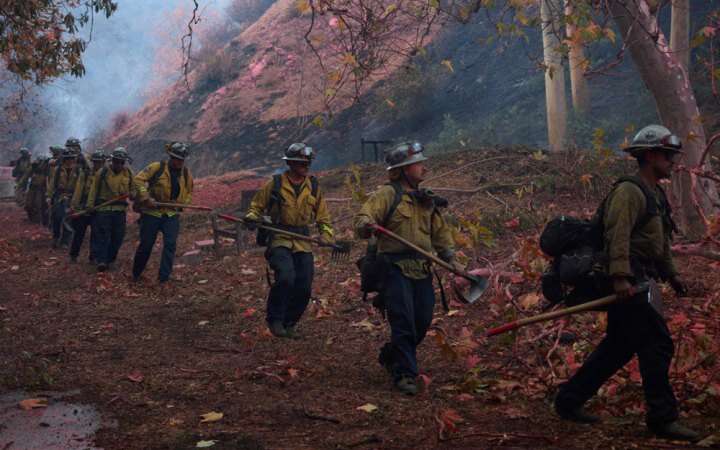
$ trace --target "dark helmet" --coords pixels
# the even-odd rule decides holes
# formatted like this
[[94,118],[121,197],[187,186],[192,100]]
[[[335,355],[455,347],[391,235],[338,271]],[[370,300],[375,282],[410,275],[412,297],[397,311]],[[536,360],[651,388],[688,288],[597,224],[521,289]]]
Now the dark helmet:
[[678,137],[665,127],[660,125],[650,125],[645,127],[638,132],[629,146],[623,150],[629,153],[633,156],[637,157],[645,151],[649,149],[662,150],[674,153],[684,153],[682,150],[682,143]]
[[424,148],[422,144],[418,142],[407,142],[400,144],[390,150],[385,152],[385,161],[388,166],[386,170],[390,170],[427,160],[428,158],[423,155]]
[[189,155],[189,146],[187,143],[179,142],[173,142],[166,145],[166,150],[167,154],[173,158],[182,160],[186,159]]
[[49,149],[53,157],[57,157],[61,155],[65,149],[65,148],[61,146],[57,146],[53,145],[54,146],[50,146]]
[[286,161],[294,161],[310,163],[313,159],[315,155],[313,148],[303,143],[293,143],[285,150],[284,155],[282,159]]
[[95,150],[91,155],[90,159],[94,162],[104,162],[107,158],[103,150]]
[[81,147],[80,140],[76,138],[72,137],[71,137],[66,140],[65,147],[68,148],[74,148],[81,149]]
[[110,158],[116,160],[122,160],[123,162],[127,161],[131,161],[131,159],[128,153],[124,147],[116,147],[111,153]]

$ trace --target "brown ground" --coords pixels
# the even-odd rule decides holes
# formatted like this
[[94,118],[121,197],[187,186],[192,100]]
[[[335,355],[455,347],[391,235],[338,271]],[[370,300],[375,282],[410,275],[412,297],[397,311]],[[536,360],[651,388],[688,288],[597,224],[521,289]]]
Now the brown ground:
[[[448,315],[438,305],[433,331],[420,348],[419,357],[426,388],[414,399],[393,392],[388,378],[377,362],[376,352],[388,334],[388,326],[358,295],[356,269],[352,263],[333,264],[323,251],[317,255],[314,299],[302,323],[303,341],[278,340],[269,336],[264,327],[265,267],[258,250],[218,257],[208,254],[200,264],[177,267],[172,285],[161,289],[156,282],[158,248],[140,285],[133,285],[128,278],[138,230],[130,226],[117,270],[99,276],[84,262],[71,266],[64,251],[50,249],[47,230],[28,223],[19,207],[0,204],[0,390],[81,390],[76,400],[92,404],[119,426],[103,428],[95,443],[106,449],[190,449],[200,440],[217,440],[217,449],[293,448],[671,448],[678,444],[651,438],[643,426],[642,394],[635,362],[619,373],[589,407],[607,420],[592,428],[559,421],[549,407],[555,386],[575,367],[601,335],[602,315],[589,314],[486,340],[482,331],[518,315],[529,315],[541,309],[532,278],[542,263],[532,239],[545,219],[557,212],[590,211],[606,187],[610,169],[586,170],[592,160],[539,161],[525,154],[490,152],[458,155],[435,162],[435,174],[483,158],[497,158],[428,184],[468,188],[489,186],[477,194],[449,194],[456,215],[487,227],[494,240],[494,247],[474,246],[469,238],[460,238],[475,266],[493,264],[496,269],[526,272],[513,284],[501,278],[481,303],[467,308],[454,303]],[[679,266],[693,284],[692,298],[679,301],[668,292],[669,318],[678,348],[672,378],[687,423],[710,434],[720,432],[720,379],[717,361],[719,315],[717,266],[698,259],[681,259]],[[191,249],[194,241],[210,237],[205,217],[185,215],[178,254]],[[343,185],[344,171],[322,177],[333,199],[350,195]],[[200,415],[213,411],[224,413],[220,421],[202,424]],[[347,215],[347,203],[331,203],[337,219]],[[199,197],[212,203],[212,183],[204,183]],[[362,184],[369,191],[380,180],[362,173]],[[357,409],[368,403],[378,407],[372,414]],[[237,203],[222,201],[230,212]],[[349,226],[346,220],[336,225],[342,230]]]

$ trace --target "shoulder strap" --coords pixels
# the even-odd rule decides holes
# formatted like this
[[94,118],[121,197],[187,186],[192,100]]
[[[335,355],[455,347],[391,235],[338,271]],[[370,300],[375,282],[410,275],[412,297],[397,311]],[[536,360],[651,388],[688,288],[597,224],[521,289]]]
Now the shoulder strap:
[[187,191],[191,190],[190,189],[189,184],[189,172],[187,166],[183,166],[183,178],[186,190]]
[[157,182],[160,177],[164,173],[166,165],[166,161],[162,161],[161,160],[159,169],[153,173],[153,174],[148,181],[148,188],[151,189]]
[[126,169],[128,177],[128,194],[132,193],[132,186],[134,175],[129,167],[126,167]]
[[270,197],[265,209],[265,214],[270,214],[274,223],[276,218],[273,216],[272,212],[275,207],[280,205],[281,201],[282,174],[274,174],[272,181],[273,185],[271,190]]
[[646,203],[646,208],[645,212],[637,221],[634,227],[634,231],[643,227],[653,218],[651,217],[658,215],[659,213],[655,197],[638,177],[634,176],[623,176],[615,184],[617,187],[620,183],[629,182],[637,186],[642,192],[645,197]]
[[314,176],[310,176],[311,188],[311,195],[316,198],[319,190],[319,184],[318,179]]
[[386,226],[402,200],[403,190],[401,184],[396,182],[390,183],[394,190],[394,197],[393,202],[387,212],[381,224],[382,226]]

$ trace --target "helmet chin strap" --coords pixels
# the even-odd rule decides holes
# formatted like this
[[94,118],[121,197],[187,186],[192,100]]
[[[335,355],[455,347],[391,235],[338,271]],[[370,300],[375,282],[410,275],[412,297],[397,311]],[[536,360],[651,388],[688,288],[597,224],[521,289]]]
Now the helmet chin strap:
[[401,175],[402,177],[405,181],[412,189],[417,190],[419,186],[419,183],[413,183],[407,176],[404,167],[401,167]]

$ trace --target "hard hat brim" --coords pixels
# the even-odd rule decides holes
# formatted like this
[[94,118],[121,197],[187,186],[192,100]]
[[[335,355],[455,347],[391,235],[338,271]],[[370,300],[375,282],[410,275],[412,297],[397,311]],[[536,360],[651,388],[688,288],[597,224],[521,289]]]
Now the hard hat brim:
[[417,154],[407,160],[397,164],[393,165],[387,167],[386,170],[389,171],[393,169],[411,165],[414,164],[428,160],[429,158],[423,155],[422,155]]
[[282,160],[287,161],[303,162],[307,163],[311,163],[312,161],[313,160],[309,158],[293,157],[288,157],[284,156],[283,155]]
[[624,152],[629,154],[634,157],[641,155],[646,151],[651,150],[665,151],[665,152],[677,154],[684,154],[685,152],[680,149],[669,147],[649,145],[636,145],[634,146],[630,146],[623,149]]

